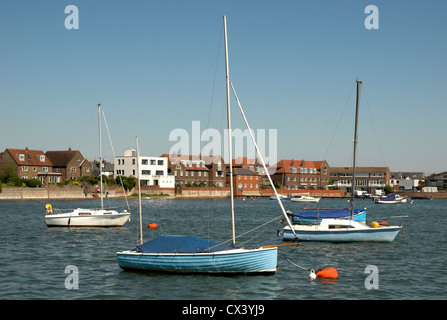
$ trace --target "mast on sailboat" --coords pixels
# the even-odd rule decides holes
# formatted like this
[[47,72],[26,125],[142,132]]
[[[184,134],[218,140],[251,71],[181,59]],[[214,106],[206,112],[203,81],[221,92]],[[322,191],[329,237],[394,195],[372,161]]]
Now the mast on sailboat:
[[235,243],[235,237],[234,214],[234,208],[233,185],[233,179],[232,156],[232,136],[231,131],[230,108],[230,85],[234,94],[239,107],[251,138],[268,178],[283,214],[287,222],[295,236],[297,238],[293,228],[282,203],[275,188],[258,147],[256,142],[254,138],[250,127],[238,99],[237,95],[231,82],[229,78],[228,53],[227,39],[226,16],[224,16],[224,34],[225,50],[226,72],[226,90],[227,104],[228,138],[229,151],[230,185],[231,209],[232,222],[232,226],[233,246]]
[[362,82],[357,80],[356,79],[357,87],[356,107],[355,118],[354,141],[353,154],[353,169],[352,186],[351,190],[350,209],[350,216],[351,220],[353,219],[354,201],[355,188],[356,168],[356,150],[358,142],[358,116],[359,110],[360,94]]
[[231,124],[230,101],[230,92],[229,75],[228,52],[227,35],[226,16],[223,16],[224,26],[224,32],[225,54],[226,81],[226,89],[227,111],[227,117],[228,135],[229,157],[229,164],[230,186],[231,217],[232,225],[232,242],[235,246],[235,229],[234,210],[234,206],[233,183],[233,178],[232,155],[232,141]]
[[142,216],[141,197],[141,186],[140,179],[139,160],[139,152],[138,141],[138,137],[136,137],[136,152],[137,172],[137,177],[138,189],[139,209],[139,222],[140,238],[139,236],[140,241],[140,245],[144,244],[143,243],[143,239],[142,222]]
[[98,104],[98,118],[99,138],[99,160],[100,180],[100,193],[101,205],[101,209],[103,209],[103,188],[102,169],[102,147],[101,128],[101,104]]

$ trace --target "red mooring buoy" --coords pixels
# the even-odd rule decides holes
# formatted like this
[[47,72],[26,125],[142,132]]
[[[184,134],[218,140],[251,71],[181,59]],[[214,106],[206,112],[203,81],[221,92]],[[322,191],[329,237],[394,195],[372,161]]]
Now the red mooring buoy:
[[148,223],[148,227],[149,229],[158,228],[158,224],[154,223],[150,223],[149,225]]
[[321,278],[330,278],[334,279],[338,278],[338,274],[336,269],[334,268],[325,268],[318,270],[316,273],[316,277]]

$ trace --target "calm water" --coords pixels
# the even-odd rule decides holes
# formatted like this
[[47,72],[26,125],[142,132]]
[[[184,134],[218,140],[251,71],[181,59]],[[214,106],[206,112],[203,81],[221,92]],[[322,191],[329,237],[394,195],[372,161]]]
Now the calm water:
[[[447,247],[447,200],[431,200],[417,200],[413,203],[388,206],[374,204],[371,200],[357,200],[356,207],[368,207],[368,218],[402,215],[409,215],[407,219],[392,219],[388,221],[398,224],[404,221],[404,228],[391,244],[364,243],[360,244],[305,243],[297,247],[281,247],[278,259],[279,265],[277,273],[272,276],[238,276],[170,275],[122,271],[117,264],[115,256],[116,251],[133,248],[137,242],[138,214],[136,200],[130,200],[132,219],[122,228],[105,229],[97,228],[47,228],[43,220],[45,203],[50,203],[57,208],[69,208],[97,206],[97,200],[70,201],[0,201],[0,299],[153,299],[174,300],[195,299],[235,300],[368,299],[447,299],[447,270],[445,266]],[[230,238],[229,201],[222,199],[167,200],[163,199],[151,199],[143,202],[143,225],[154,222],[162,227],[157,230],[144,228],[145,241],[160,234],[161,229],[165,234],[193,234],[220,242]],[[237,233],[242,233],[281,215],[277,202],[266,199],[248,200],[244,202],[236,199]],[[277,230],[283,228],[278,219],[254,232],[236,239],[238,243],[261,244],[265,245],[283,243],[277,236]],[[324,266],[336,268],[340,277],[334,281],[310,280],[306,269]],[[71,290],[65,288],[66,273],[65,268],[70,265],[77,266],[79,273],[79,288]],[[369,274],[364,272],[369,264],[378,268],[378,289],[367,289],[364,284]],[[348,203],[339,199],[322,199],[318,205],[322,207],[344,207]],[[285,208],[295,212],[302,208],[302,204],[285,201]],[[125,200],[111,200],[105,203],[112,206],[125,206]]]

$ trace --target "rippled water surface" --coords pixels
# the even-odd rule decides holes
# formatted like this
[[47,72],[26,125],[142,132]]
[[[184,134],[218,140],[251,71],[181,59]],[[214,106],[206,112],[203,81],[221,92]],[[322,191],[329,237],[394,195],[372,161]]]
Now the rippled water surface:
[[[280,247],[277,274],[270,276],[232,276],[176,275],[122,271],[116,261],[116,251],[135,248],[138,238],[138,204],[133,198],[130,202],[132,213],[131,221],[121,228],[47,228],[43,220],[45,203],[50,203],[57,208],[70,208],[98,206],[97,200],[70,201],[66,200],[50,201],[0,201],[0,299],[114,299],[237,300],[360,299],[447,299],[447,270],[445,266],[447,247],[447,199],[415,200],[414,204],[378,205],[369,200],[356,200],[356,207],[368,207],[368,221],[382,221],[381,217],[408,215],[406,219],[388,219],[391,224],[404,224],[404,228],[391,244],[367,243],[338,244],[326,243],[304,243],[297,247]],[[223,241],[230,238],[229,201],[224,199],[152,199],[143,201],[143,225],[154,222],[162,227],[156,230],[144,228],[144,239],[148,240],[162,232],[166,234],[193,234],[216,241]],[[277,203],[268,199],[249,199],[244,202],[236,198],[236,231],[239,235],[280,216],[280,211]],[[282,239],[276,235],[283,225],[277,219],[254,231],[237,239],[238,244],[256,245],[283,244]],[[325,266],[337,268],[339,279],[330,281],[310,280],[306,269],[316,268]],[[66,289],[65,282],[70,273],[65,273],[66,266],[77,266],[80,286],[72,290]],[[370,265],[376,266],[378,271],[377,289],[367,289],[365,283],[372,283],[364,269]],[[348,206],[346,202],[339,199],[323,199],[317,206],[339,208]],[[285,201],[286,210],[301,211],[302,204]],[[105,201],[110,206],[125,206],[125,199]]]

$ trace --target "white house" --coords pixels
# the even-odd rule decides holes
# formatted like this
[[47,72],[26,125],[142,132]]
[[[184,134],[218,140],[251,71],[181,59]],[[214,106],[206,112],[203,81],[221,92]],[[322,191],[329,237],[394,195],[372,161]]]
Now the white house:
[[[158,186],[161,188],[175,188],[175,179],[174,175],[168,175],[168,158],[164,157],[155,157],[143,156],[139,156],[140,164],[139,162],[140,180],[142,185],[154,186]],[[128,149],[124,151],[123,156],[116,156],[114,160],[115,173],[115,177],[119,175],[126,176],[132,176],[137,177],[137,151],[133,149]]]
[[424,173],[422,172],[391,172],[390,182],[390,186],[394,188],[398,186],[399,190],[418,190],[419,188],[419,182],[424,181]]

